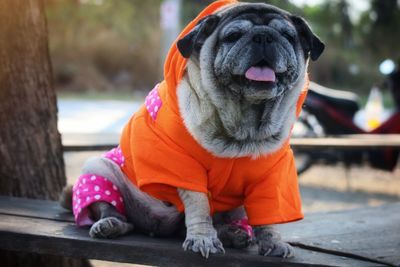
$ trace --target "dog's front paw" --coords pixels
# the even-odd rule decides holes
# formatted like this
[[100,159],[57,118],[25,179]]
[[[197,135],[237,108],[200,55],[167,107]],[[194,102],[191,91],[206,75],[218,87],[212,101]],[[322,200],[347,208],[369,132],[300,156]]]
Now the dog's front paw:
[[92,225],[90,229],[89,234],[92,238],[114,238],[118,236],[120,236],[129,232],[133,230],[133,225],[129,223],[123,221],[115,217],[109,217],[101,219]]
[[183,244],[183,248],[185,251],[190,250],[194,252],[199,252],[201,253],[203,257],[208,258],[209,254],[221,253],[225,253],[225,251],[221,242],[218,238],[219,237],[211,237],[204,235],[194,235],[192,236],[187,236],[186,239]]
[[259,250],[258,250],[260,255],[267,256],[279,257],[286,258],[290,258],[294,256],[294,251],[293,247],[286,243],[280,240],[273,240],[269,239],[271,240],[259,240],[258,243]]

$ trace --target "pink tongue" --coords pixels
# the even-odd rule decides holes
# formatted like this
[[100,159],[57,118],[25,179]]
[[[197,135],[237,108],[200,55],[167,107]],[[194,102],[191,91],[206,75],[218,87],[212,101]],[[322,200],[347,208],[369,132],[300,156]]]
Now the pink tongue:
[[246,71],[245,76],[247,79],[256,81],[275,82],[276,76],[275,78],[275,73],[271,68],[265,67],[251,67]]

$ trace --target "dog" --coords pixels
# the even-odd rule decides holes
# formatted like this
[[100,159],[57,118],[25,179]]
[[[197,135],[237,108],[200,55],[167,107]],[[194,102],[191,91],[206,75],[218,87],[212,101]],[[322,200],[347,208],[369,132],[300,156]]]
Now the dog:
[[129,121],[123,131],[119,147],[109,152],[104,156],[90,159],[84,165],[81,176],[73,188],[65,189],[61,202],[66,206],[71,203],[77,223],[81,225],[91,225],[89,233],[94,238],[111,238],[125,234],[133,229],[152,235],[163,236],[171,235],[186,227],[186,236],[183,246],[184,250],[199,252],[206,258],[212,253],[224,253],[224,247],[245,248],[255,240],[262,256],[293,257],[294,249],[284,241],[271,225],[302,219],[301,204],[293,155],[288,142],[291,130],[305,97],[308,83],[307,69],[309,60],[317,60],[324,49],[324,45],[303,19],[273,6],[262,3],[241,3],[230,0],[215,1],[204,9],[197,18],[186,27],[172,47],[165,63],[164,80],[149,93],[143,106]]

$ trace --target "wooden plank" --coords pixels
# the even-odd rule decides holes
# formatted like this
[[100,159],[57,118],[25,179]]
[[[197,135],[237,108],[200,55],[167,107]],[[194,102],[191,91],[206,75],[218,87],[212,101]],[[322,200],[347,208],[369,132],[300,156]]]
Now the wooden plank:
[[26,217],[47,219],[66,222],[75,222],[71,212],[62,208],[57,202],[53,201],[40,200],[36,199],[20,198],[5,196],[0,196],[0,214],[10,215],[14,215]]
[[[256,256],[256,247],[246,251],[227,249],[226,255],[214,255],[206,261],[196,254],[183,251],[181,247],[182,240],[172,239],[152,238],[137,234],[127,236],[112,240],[93,239],[89,237],[87,228],[79,228],[70,221],[72,217],[65,216],[64,218],[56,215],[66,213],[54,202],[4,197],[0,197],[0,248],[8,250],[27,251],[45,254],[61,255],[78,258],[84,258],[166,266],[185,266],[189,263],[194,266],[264,266],[268,263],[268,266],[366,266],[366,262],[327,254],[319,253],[303,249],[296,248],[296,255],[294,259],[285,260],[267,257]],[[290,235],[283,232],[284,237]],[[52,218],[62,218],[56,221]]]
[[300,242],[307,245],[321,247],[327,249],[352,253],[388,262],[396,266],[400,265],[400,203],[346,211],[323,213],[309,214],[301,221],[288,224],[283,224],[278,226],[279,230],[284,233],[287,239],[292,242]]
[[111,240],[93,239],[88,236],[88,229],[78,228],[73,223],[60,222],[49,220],[32,218],[28,220],[22,216],[0,215],[0,248],[7,250],[31,252],[43,254],[59,255],[76,258],[84,258],[161,266],[188,266],[189,262],[191,266],[308,266],[366,266],[364,262],[327,255],[323,255],[300,249],[296,249],[296,258],[288,260],[260,256],[250,252],[228,249],[225,255],[213,255],[207,260],[197,254],[183,251],[181,247],[182,240],[153,238],[137,235],[131,235]]
[[[341,135],[319,138],[291,138],[290,143],[293,148],[297,150],[329,149],[339,150],[352,149],[373,149],[400,148],[400,135],[398,134],[377,135],[367,134],[358,134],[354,135]],[[63,141],[64,151],[103,151],[108,150],[118,145],[119,136],[115,134],[98,135],[98,134],[67,134],[63,136]]]

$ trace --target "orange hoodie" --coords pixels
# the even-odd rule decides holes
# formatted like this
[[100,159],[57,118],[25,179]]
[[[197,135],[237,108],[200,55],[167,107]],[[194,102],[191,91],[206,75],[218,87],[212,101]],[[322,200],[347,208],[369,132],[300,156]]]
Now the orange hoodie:
[[[186,64],[186,59],[182,57],[177,48],[175,41],[170,50],[164,68],[164,74],[165,80],[155,87],[151,95],[163,104],[156,107],[156,115],[149,111],[148,101],[133,116],[125,127],[121,136],[120,145],[125,158],[125,164],[122,169],[132,182],[143,191],[160,200],[169,202],[175,205],[179,211],[183,211],[184,207],[179,197],[176,189],[180,188],[205,193],[209,196],[209,201],[212,213],[226,211],[244,205],[251,225],[282,223],[303,218],[301,210],[301,203],[293,154],[287,141],[279,150],[271,154],[255,159],[249,157],[235,158],[220,158],[213,155],[200,146],[187,130],[180,115],[177,102],[176,89],[185,72]],[[224,0],[214,2],[204,9],[182,32],[177,40],[186,35],[198,22],[202,18],[225,6],[237,2],[232,0]],[[299,113],[306,94],[305,89],[298,100],[297,113]]]

